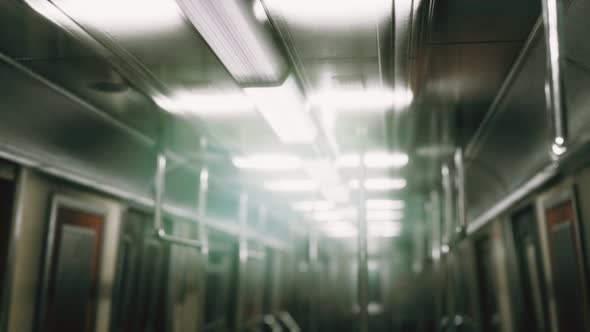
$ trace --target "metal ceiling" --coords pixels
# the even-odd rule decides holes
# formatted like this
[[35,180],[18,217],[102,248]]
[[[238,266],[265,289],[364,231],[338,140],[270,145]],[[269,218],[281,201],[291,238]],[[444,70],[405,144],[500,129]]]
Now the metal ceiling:
[[[187,208],[193,207],[197,189],[196,170],[205,158],[224,189],[234,186],[250,188],[263,200],[269,199],[259,184],[264,180],[284,176],[303,177],[305,172],[267,174],[237,171],[230,163],[231,155],[255,152],[291,152],[307,157],[331,157],[343,152],[383,149],[407,151],[411,161],[405,169],[372,171],[373,176],[401,176],[408,179],[408,187],[399,194],[387,193],[381,196],[409,198],[413,215],[421,216],[422,205],[431,190],[440,187],[440,166],[457,147],[467,147],[467,176],[470,219],[476,216],[549,161],[543,144],[547,131],[543,97],[543,49],[538,37],[524,45],[540,13],[539,0],[512,1],[424,0],[385,2],[380,19],[371,17],[357,25],[352,22],[306,22],[273,0],[263,0],[270,21],[265,28],[272,29],[277,48],[286,59],[308,97],[328,85],[350,87],[412,87],[416,99],[410,108],[400,113],[387,108],[371,112],[341,112],[334,115],[333,132],[324,132],[315,146],[288,146],[280,142],[255,108],[226,116],[169,114],[155,104],[153,100],[183,90],[217,91],[222,95],[241,94],[243,90],[173,0],[148,0],[135,10],[126,10],[121,3],[136,4],[137,0],[119,1],[118,12],[111,11],[112,1],[85,1],[86,12],[79,1],[10,0],[0,3],[0,51],[3,55],[2,70],[2,142],[31,154],[40,154],[47,163],[65,163],[129,191],[149,195],[154,170],[156,149],[163,141],[174,158],[167,191],[171,202]],[[583,15],[589,11],[587,1],[573,1],[567,19],[569,55],[568,84],[579,89],[569,89],[571,131],[581,133],[585,127],[584,107],[590,70],[590,47],[581,31],[590,31]],[[293,200],[317,198],[317,194],[275,195],[269,200],[283,209]],[[529,47],[508,86],[501,88],[523,47]],[[205,137],[214,153],[203,158],[202,141]],[[343,179],[356,178],[355,170],[340,170]],[[356,133],[359,126],[367,129],[366,140],[360,141]],[[324,110],[313,109],[314,119],[321,124]],[[219,204],[221,213],[236,199],[227,195],[228,204]]]

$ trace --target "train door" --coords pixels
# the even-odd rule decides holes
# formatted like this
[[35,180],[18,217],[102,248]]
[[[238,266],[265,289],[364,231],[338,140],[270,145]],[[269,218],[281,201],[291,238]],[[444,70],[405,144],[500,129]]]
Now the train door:
[[224,237],[218,236],[210,236],[210,245],[208,258],[207,275],[205,298],[205,321],[204,331],[225,331],[232,326],[233,307],[232,300],[235,293],[235,267],[238,263],[238,250],[236,242]]
[[512,219],[512,232],[516,262],[516,268],[518,275],[517,279],[518,283],[517,289],[521,291],[522,302],[515,317],[517,321],[517,325],[521,331],[546,331],[549,325],[546,319],[547,315],[546,298],[544,287],[545,282],[543,277],[541,255],[540,247],[537,230],[537,225],[534,208],[531,206],[515,214]]
[[265,271],[266,255],[265,251],[249,243],[249,249],[247,261],[245,265],[244,273],[243,312],[244,316],[242,321],[248,326],[256,324],[263,314],[263,304],[265,289]]
[[136,211],[128,211],[122,225],[117,262],[117,273],[115,285],[113,292],[112,324],[111,331],[137,332],[142,331],[168,331],[168,313],[166,304],[168,267],[169,261],[169,246],[162,243],[154,238],[151,220],[149,216]]
[[[15,184],[14,180],[16,168],[0,164],[0,285],[5,285],[9,250],[9,246],[11,235],[13,210],[15,195]],[[2,303],[4,303],[4,295],[5,288],[0,288],[0,299],[2,299]],[[6,320],[4,311],[0,317]],[[2,311],[7,308],[2,307]]]
[[477,275],[479,290],[480,310],[481,328],[483,332],[493,332],[501,330],[499,306],[499,300],[495,280],[496,269],[494,267],[494,260],[493,247],[490,236],[487,234],[475,241],[475,250]]
[[94,331],[98,282],[105,214],[100,208],[65,197],[57,196],[53,201],[46,246],[46,252],[42,298],[40,304],[40,331],[76,331],[87,332]]
[[451,324],[455,326],[457,331],[474,331],[476,327],[475,324],[475,318],[477,314],[474,310],[473,300],[474,282],[470,278],[472,275],[472,256],[471,247],[468,242],[464,241],[457,244],[455,250],[448,253],[449,272],[452,285],[453,307],[453,314]]
[[557,318],[560,331],[582,331],[588,329],[587,305],[586,301],[585,268],[583,262],[579,227],[574,200],[573,192],[568,191],[558,195],[550,202],[545,205],[545,213],[549,254],[552,269],[553,287],[557,310]]

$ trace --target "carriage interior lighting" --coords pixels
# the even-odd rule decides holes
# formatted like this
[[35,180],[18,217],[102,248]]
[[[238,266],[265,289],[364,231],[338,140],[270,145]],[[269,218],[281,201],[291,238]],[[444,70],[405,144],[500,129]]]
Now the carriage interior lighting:
[[[343,209],[337,209],[318,211],[312,214],[314,220],[321,222],[329,221],[348,220],[352,220],[357,218],[358,213],[357,209],[353,208],[345,208]],[[366,219],[369,221],[397,221],[403,218],[403,213],[398,210],[367,210],[366,213]]]
[[366,200],[366,208],[369,210],[391,210],[402,209],[406,206],[405,205],[404,201],[400,200],[380,199],[374,199],[370,200]]
[[239,83],[251,85],[260,83],[275,84],[284,76],[288,68],[285,60],[278,50],[269,31],[256,18],[247,1],[239,0],[176,0],[190,21],[232,75]]
[[[405,179],[397,178],[372,178],[365,180],[364,185],[366,190],[375,191],[380,191],[399,190],[405,188],[407,183]],[[350,187],[354,189],[358,189],[359,185],[359,180],[353,180],[349,182]]]
[[402,218],[404,214],[399,211],[384,210],[382,211],[367,211],[366,218],[369,221],[396,221]]
[[232,159],[233,164],[238,168],[244,169],[261,170],[291,170],[300,168],[302,163],[298,156],[287,154],[255,154],[257,155],[242,156],[236,157]]
[[402,153],[373,152],[375,153],[369,153],[365,155],[364,160],[365,165],[369,168],[375,168],[402,167],[408,164],[409,159],[407,154]]
[[[357,236],[357,228],[352,223],[344,221],[335,221],[333,222],[328,222],[320,224],[320,230],[326,237],[341,238],[351,238]],[[368,237],[395,237],[399,235],[402,229],[401,224],[394,222],[367,222],[367,233]]]
[[303,201],[292,204],[292,208],[297,211],[307,212],[318,211],[323,211],[330,210],[334,208],[334,203],[333,203],[329,201]]
[[[367,168],[373,168],[377,169],[388,168],[399,168],[405,166],[409,162],[409,158],[407,154],[398,152],[391,152],[375,151],[366,153],[364,157],[364,163]],[[338,157],[337,156],[335,163],[337,167],[344,168],[356,168],[360,166],[360,154],[344,154]]]
[[321,232],[327,236],[327,237],[342,238],[355,237],[357,234],[357,229],[352,223],[344,221],[335,221],[333,222],[329,222],[321,224],[319,228]]
[[315,139],[317,135],[317,130],[309,112],[309,108],[293,76],[291,74],[282,85],[274,87],[265,87],[245,88],[244,91],[250,97],[265,120],[270,126],[282,142],[288,144],[299,144],[312,143]]
[[368,222],[368,235],[374,237],[394,237],[398,236],[401,232],[402,228],[400,223],[394,222],[386,222],[377,221],[373,222]]
[[315,191],[319,188],[316,182],[310,180],[292,179],[285,179],[283,180],[271,181],[264,183],[264,187],[269,190],[273,191],[292,192],[306,192]]
[[410,105],[413,100],[413,93],[409,90],[395,90],[379,88],[373,89],[330,89],[313,94],[310,98],[311,103],[317,107],[325,109],[330,109],[338,111],[363,112],[374,110],[376,111],[389,109],[393,107],[400,108]]
[[176,91],[165,97],[159,96],[154,98],[155,102],[163,109],[173,113],[186,114],[193,114],[206,117],[222,117],[255,112],[255,106],[247,96],[240,92],[234,92],[230,93],[219,91],[212,89],[183,89]]
[[169,33],[174,31],[184,24],[181,11],[178,6],[174,1],[164,0],[128,0],[124,1],[116,0],[88,0],[84,1],[72,0],[56,0],[51,2],[72,17],[76,17],[83,24],[88,24],[97,25],[111,32],[121,35],[153,37],[154,33]]
[[385,0],[348,0],[344,2],[340,0],[299,0],[295,1],[273,0],[265,0],[264,4],[278,11],[290,24],[313,28],[327,28],[348,27],[352,26],[372,28],[376,22],[381,21],[390,15],[391,11],[391,1]]
[[349,200],[349,189],[341,180],[338,170],[334,167],[332,162],[326,159],[321,159],[319,160],[308,160],[303,163],[304,170],[308,176],[319,184],[321,193],[325,199],[335,202],[342,203]]
[[313,219],[320,222],[330,221],[347,220],[351,220],[356,218],[357,213],[356,209],[352,208],[344,209],[317,212],[313,214]]

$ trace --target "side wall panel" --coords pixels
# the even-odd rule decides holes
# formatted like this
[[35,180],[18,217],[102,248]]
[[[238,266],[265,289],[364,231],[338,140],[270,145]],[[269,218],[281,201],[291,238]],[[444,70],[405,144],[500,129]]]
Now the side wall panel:
[[108,332],[111,302],[111,294],[115,273],[115,265],[118,237],[122,211],[124,207],[118,202],[95,195],[86,193],[30,170],[25,170],[26,174],[25,188],[23,198],[23,213],[20,237],[17,245],[17,249],[12,292],[12,299],[9,323],[9,331],[20,332],[33,331],[39,290],[41,286],[40,276],[45,248],[46,226],[48,221],[51,198],[54,193],[58,193],[104,207],[108,211],[105,226],[105,239],[103,243],[98,298],[96,325],[96,332]]

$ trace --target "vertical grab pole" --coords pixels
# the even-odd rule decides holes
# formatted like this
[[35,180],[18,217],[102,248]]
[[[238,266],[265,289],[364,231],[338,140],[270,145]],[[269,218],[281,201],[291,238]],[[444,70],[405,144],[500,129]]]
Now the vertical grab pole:
[[246,233],[246,229],[248,214],[248,196],[245,192],[241,192],[239,199],[239,210],[238,214],[239,230],[238,255],[237,287],[235,315],[234,321],[235,331],[239,331],[243,328],[244,302],[244,298],[245,276],[246,266],[248,259],[248,246]]
[[457,193],[457,215],[459,226],[456,231],[461,238],[466,234],[467,225],[466,208],[466,189],[465,178],[464,155],[463,150],[460,148],[455,151],[454,157]]
[[453,196],[452,171],[451,167],[447,164],[443,164],[441,168],[442,181],[443,197],[443,217],[442,238],[442,242],[443,246],[451,243],[452,241],[454,218],[453,210]]
[[167,160],[163,153],[159,153],[157,156],[157,166],[155,179],[154,184],[155,197],[154,226],[155,230],[159,233],[163,231],[162,214],[162,209],[164,193],[165,179],[165,175]]
[[198,228],[199,236],[200,240],[203,244],[201,250],[203,255],[207,256],[209,251],[209,246],[207,232],[205,224],[206,209],[209,178],[209,172],[207,167],[202,167],[200,171],[199,178],[199,188],[197,200],[197,206]]
[[563,56],[562,20],[564,7],[563,0],[542,0],[543,15],[546,49],[546,71],[545,94],[547,109],[549,115],[551,127],[551,154],[554,159],[558,159],[567,149],[568,137],[567,110],[564,79],[565,57]]
[[[209,251],[209,246],[207,230],[205,224],[205,220],[207,212],[207,198],[209,187],[209,172],[208,167],[205,165],[201,167],[199,175],[199,187],[197,199],[197,208],[198,230],[199,238],[202,243],[201,254],[202,252],[207,262]],[[208,143],[207,139],[201,137],[200,145],[202,150],[207,154],[207,149]]]
[[[200,271],[202,290],[207,290],[207,268],[209,257],[209,245],[207,231],[205,223],[207,199],[209,175],[208,168],[205,166],[201,168],[199,176],[199,184],[197,200],[197,206],[198,232],[199,240],[202,245],[200,251],[203,257],[200,257],[202,269]],[[196,313],[197,315],[197,326],[199,326],[199,330],[205,325],[205,317],[202,310]],[[201,291],[199,300],[200,308],[204,308],[206,304],[206,291]]]
[[368,308],[369,301],[368,294],[368,241],[366,213],[366,191],[365,187],[366,169],[364,160],[365,154],[364,141],[366,138],[366,131],[362,131],[361,138],[363,146],[360,155],[359,171],[358,190],[358,262],[358,287],[359,321],[359,332],[368,332],[368,325],[369,321]]
[[317,314],[319,309],[318,302],[318,297],[319,291],[318,286],[319,282],[318,277],[319,277],[318,264],[318,246],[317,231],[314,226],[309,231],[308,248],[309,270],[310,276],[309,276],[311,292],[309,311],[309,332],[316,332],[318,328]]

